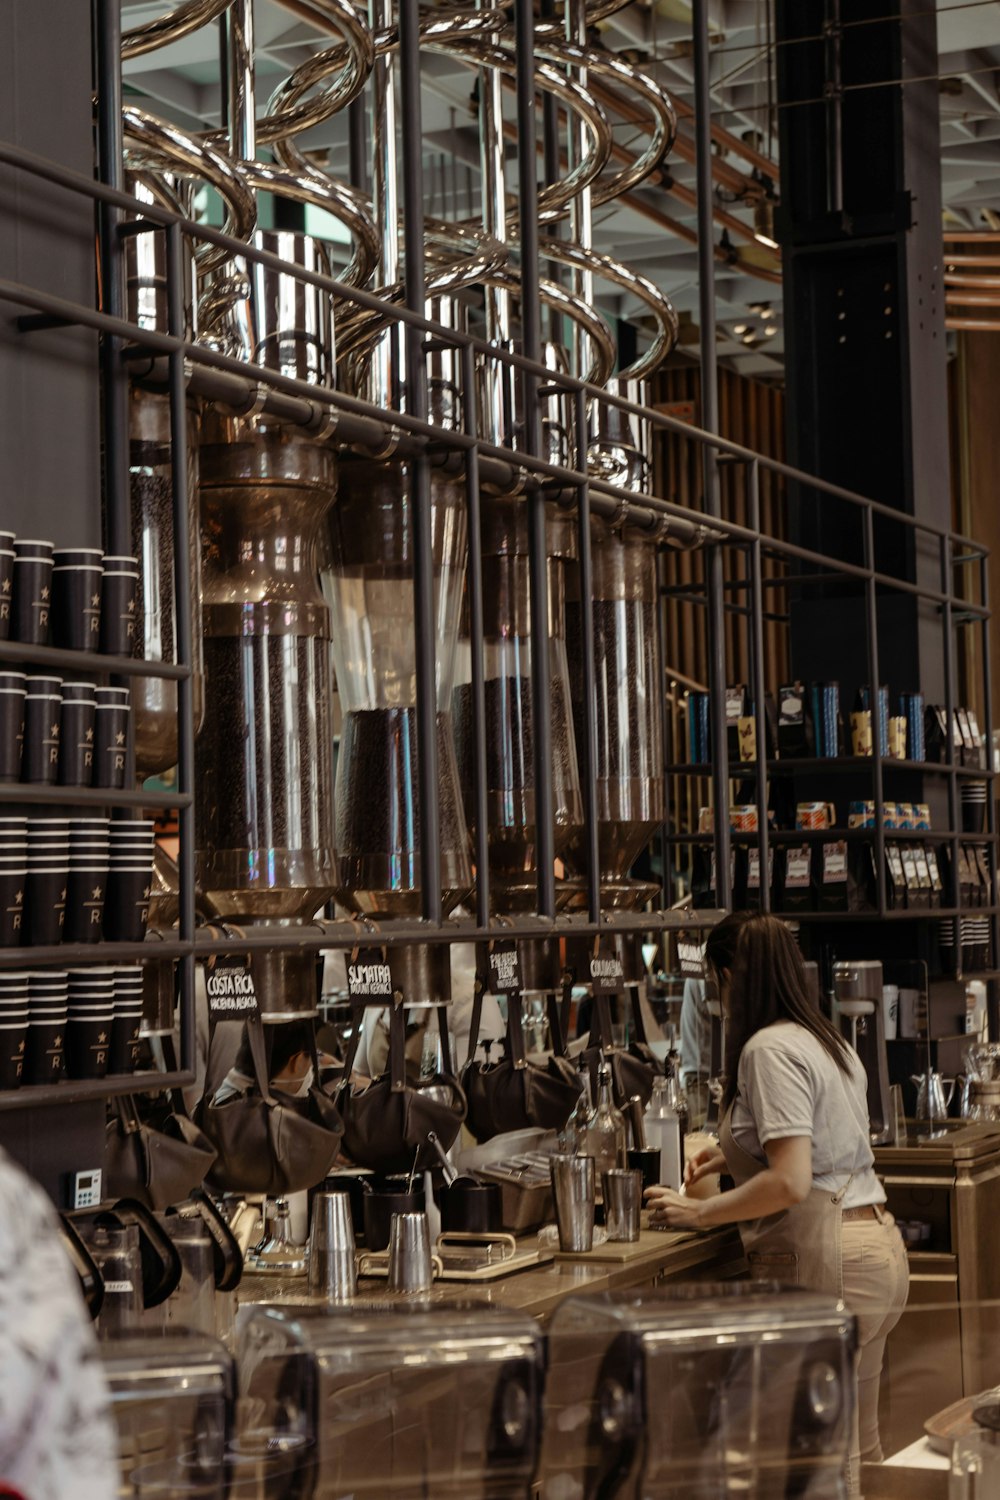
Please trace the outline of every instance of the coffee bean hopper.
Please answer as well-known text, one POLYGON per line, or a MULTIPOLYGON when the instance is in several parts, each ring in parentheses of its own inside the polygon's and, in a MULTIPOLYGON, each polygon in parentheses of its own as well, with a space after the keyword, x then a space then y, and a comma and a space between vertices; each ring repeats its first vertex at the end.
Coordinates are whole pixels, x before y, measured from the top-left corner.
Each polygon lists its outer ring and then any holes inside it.
POLYGON ((200 1500, 226 1500, 226 1457, 235 1409, 233 1360, 224 1347, 214 1339, 184 1330, 153 1334, 137 1333, 101 1342, 100 1351, 118 1433, 120 1474, 119 1494, 123 1500, 170 1500, 196 1496, 200 1500))
POLYGON ((531 1495, 540 1439, 543 1363, 541 1330, 533 1320, 486 1306, 416 1303, 408 1306, 337 1312, 304 1306, 254 1307, 240 1313, 237 1335, 241 1422, 233 1444, 230 1500, 402 1500, 525 1500, 531 1495))
POLYGON ((853 1400, 852 1371, 855 1337, 853 1320, 836 1300, 795 1289, 736 1283, 570 1298, 555 1312, 550 1328, 541 1496, 546 1500, 710 1500, 734 1493, 761 1500, 795 1496, 818 1500, 839 1500, 847 1494, 846 1472, 853 1400))

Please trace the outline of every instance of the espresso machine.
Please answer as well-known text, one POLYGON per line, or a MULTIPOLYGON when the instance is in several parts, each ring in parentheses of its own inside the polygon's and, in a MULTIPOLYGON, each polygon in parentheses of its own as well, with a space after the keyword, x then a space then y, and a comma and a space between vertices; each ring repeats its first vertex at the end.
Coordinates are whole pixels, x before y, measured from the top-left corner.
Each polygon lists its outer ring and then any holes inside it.
POLYGON ((867 1076, 870 1137, 872 1145, 883 1145, 891 1141, 894 1125, 882 1004, 883 972, 881 963, 873 960, 839 961, 833 964, 833 986, 836 1015, 842 1029, 861 1059, 867 1076))
POLYGON ((795 1289, 749 1282, 570 1297, 557 1308, 550 1326, 541 1481, 541 1500, 710 1500, 739 1493, 757 1500, 845 1500, 853 1398, 854 1322, 838 1300, 795 1289))
POLYGON ((535 1320, 488 1306, 439 1306, 418 1299, 405 1306, 372 1310, 298 1306, 250 1307, 238 1316, 237 1355, 243 1422, 232 1448, 232 1500, 344 1500, 386 1500, 530 1500, 540 1444, 544 1361, 542 1333, 535 1320))

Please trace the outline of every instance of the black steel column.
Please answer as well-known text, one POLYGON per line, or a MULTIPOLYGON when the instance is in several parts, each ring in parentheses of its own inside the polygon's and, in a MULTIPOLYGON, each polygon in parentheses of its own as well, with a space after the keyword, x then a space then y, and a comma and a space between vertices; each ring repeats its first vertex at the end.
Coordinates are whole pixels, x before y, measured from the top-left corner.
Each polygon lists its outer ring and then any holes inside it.
MULTIPOLYGON (((106 550, 113 555, 131 554, 131 531, 128 456, 128 378, 121 359, 121 341, 106 335, 101 344, 102 408, 106 550)), ((98 120, 98 165, 101 180, 120 190, 124 187, 122 108, 120 0, 96 0, 96 60, 98 120)), ((99 208, 102 305, 112 317, 126 317, 126 297, 122 248, 118 233, 121 211, 104 203, 99 208)))
MULTIPOLYGON (((942 252, 938 72, 935 10, 923 0, 849 0, 776 0, 777 69, 782 197, 776 222, 783 262, 788 458, 801 468, 935 524, 950 525, 950 487, 942 252)), ((837 678, 851 695, 858 684, 865 610, 862 590, 838 587, 796 609, 793 619, 793 669, 802 678, 837 678), (830 597, 843 599, 844 631, 830 630, 830 597), (840 661, 830 649, 842 640, 840 661)), ((908 663, 911 675, 897 687, 922 685, 931 702, 939 700, 943 685, 937 620, 912 601, 878 598, 883 660, 908 663)), ((861 562, 866 541, 856 511, 806 492, 790 507, 795 539, 831 556, 861 562)), ((937 585, 937 563, 890 521, 875 519, 875 556, 932 588, 937 585)))
MULTIPOLYGON (((694 76, 701 378, 701 426, 709 432, 719 433, 718 373, 716 336, 715 263, 708 25, 708 0, 693 0, 694 76)), ((706 613, 708 644, 717 904, 728 909, 732 899, 729 816, 728 754, 725 703, 726 669, 724 590, 724 557, 719 545, 707 547, 705 559, 708 605, 706 613)), ((722 514, 717 452, 707 444, 702 447, 705 508, 709 517, 722 514)))
MULTIPOLYGON (((423 919, 436 924, 441 921, 441 877, 437 737, 437 711, 431 491, 430 467, 426 453, 412 459, 414 571, 414 622, 417 657, 417 708, 421 834, 421 894, 423 919)), ((406 304, 412 311, 425 312, 424 208, 419 0, 400 0, 401 105, 406 127, 403 131, 403 213, 406 304)), ((424 334, 409 326, 406 330, 406 412, 426 422, 428 413, 424 334)))
MULTIPOLYGON (((194 748, 195 744, 193 682, 190 672, 193 656, 191 582, 189 572, 190 558, 186 374, 183 351, 175 351, 169 355, 171 463, 174 541, 174 589, 177 662, 188 669, 189 675, 177 683, 178 721, 177 791, 190 796, 194 790, 194 748)), ((196 863, 195 809, 193 801, 178 811, 179 935, 182 941, 193 944, 195 927, 196 863)), ((178 338, 186 337, 183 235, 175 224, 167 229, 168 332, 178 338)), ((193 950, 179 960, 181 1068, 195 1072, 195 962, 193 950)))

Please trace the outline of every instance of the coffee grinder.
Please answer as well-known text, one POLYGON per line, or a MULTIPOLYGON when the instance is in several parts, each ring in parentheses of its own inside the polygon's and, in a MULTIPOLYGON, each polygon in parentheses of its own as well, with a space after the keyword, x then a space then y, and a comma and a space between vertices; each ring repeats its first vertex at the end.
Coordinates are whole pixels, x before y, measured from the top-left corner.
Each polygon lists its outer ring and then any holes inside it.
POLYGON ((833 984, 836 1013, 842 1030, 861 1059, 867 1075, 870 1137, 872 1145, 884 1145, 892 1138, 893 1120, 882 1004, 883 972, 881 963, 875 960, 837 961, 833 966, 833 984))

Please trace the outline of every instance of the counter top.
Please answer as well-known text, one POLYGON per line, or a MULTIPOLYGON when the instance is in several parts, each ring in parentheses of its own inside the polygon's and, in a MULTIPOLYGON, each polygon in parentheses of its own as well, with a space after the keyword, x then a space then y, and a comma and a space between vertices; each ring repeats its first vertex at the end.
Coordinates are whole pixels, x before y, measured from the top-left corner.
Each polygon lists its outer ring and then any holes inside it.
MULTIPOLYGON (((522 1312, 545 1321, 564 1298, 575 1293, 624 1289, 666 1279, 723 1279, 737 1275, 743 1265, 742 1247, 736 1229, 723 1228, 703 1233, 642 1231, 638 1246, 621 1247, 632 1253, 620 1260, 598 1259, 591 1255, 560 1259, 512 1273, 503 1279, 487 1282, 438 1282, 426 1297, 432 1304, 479 1303, 522 1312)), ((291 1306, 324 1306, 321 1299, 308 1297, 305 1277, 246 1274, 236 1295, 239 1304, 263 1303, 291 1306)), ((379 1278, 361 1278, 355 1302, 338 1304, 346 1309, 353 1305, 361 1310, 390 1305, 397 1298, 379 1278)))

